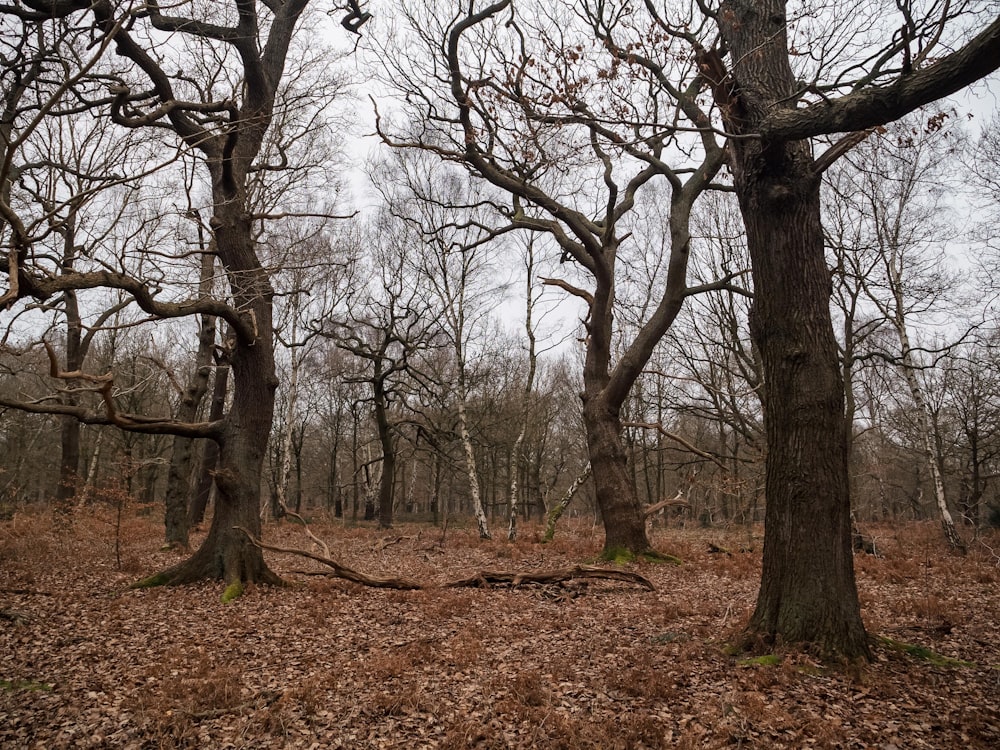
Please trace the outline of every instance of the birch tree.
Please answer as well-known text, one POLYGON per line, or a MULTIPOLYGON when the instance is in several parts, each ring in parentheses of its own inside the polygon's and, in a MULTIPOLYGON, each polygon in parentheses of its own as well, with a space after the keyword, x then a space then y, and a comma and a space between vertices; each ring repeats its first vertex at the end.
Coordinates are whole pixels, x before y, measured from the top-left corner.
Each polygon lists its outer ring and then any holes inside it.
POLYGON ((912 341, 911 331, 924 315, 926 324, 935 322, 927 314, 941 315, 956 308, 955 301, 960 295, 956 276, 946 273, 947 260, 940 249, 953 233, 944 218, 948 210, 943 201, 947 162, 958 147, 957 136, 944 127, 947 111, 920 118, 911 117, 868 139, 847 156, 829 180, 837 195, 830 203, 841 207, 840 220, 846 223, 853 236, 848 249, 839 251, 845 265, 863 266, 855 271, 855 286, 871 309, 863 329, 886 325, 897 343, 893 351, 873 350, 899 368, 913 406, 911 414, 945 536, 952 548, 964 551, 965 545, 957 531, 948 504, 940 454, 931 421, 931 415, 920 372, 935 363, 922 361, 921 355, 940 358, 946 347, 939 345, 931 352, 912 341))

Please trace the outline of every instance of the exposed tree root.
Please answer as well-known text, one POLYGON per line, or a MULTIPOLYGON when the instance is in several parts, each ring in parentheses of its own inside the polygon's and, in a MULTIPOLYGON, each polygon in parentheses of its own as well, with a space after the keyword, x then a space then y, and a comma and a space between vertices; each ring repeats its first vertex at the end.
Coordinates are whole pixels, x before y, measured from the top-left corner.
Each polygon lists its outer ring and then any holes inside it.
MULTIPOLYGON (((344 566, 330 557, 299 549, 282 547, 263 543, 241 527, 235 527, 247 535, 253 544, 264 550, 296 555, 319 562, 331 568, 334 576, 369 587, 402 590, 421 590, 445 588, 486 587, 501 585, 519 586, 526 583, 547 584, 583 579, 597 579, 614 580, 638 584, 651 591, 656 589, 647 578, 633 572, 589 566, 576 566, 569 568, 549 571, 527 572, 481 571, 469 577, 440 583, 422 582, 401 578, 376 578, 344 566)), ((320 543, 328 551, 326 544, 320 543)), ((310 533, 310 538, 317 539, 310 533)))

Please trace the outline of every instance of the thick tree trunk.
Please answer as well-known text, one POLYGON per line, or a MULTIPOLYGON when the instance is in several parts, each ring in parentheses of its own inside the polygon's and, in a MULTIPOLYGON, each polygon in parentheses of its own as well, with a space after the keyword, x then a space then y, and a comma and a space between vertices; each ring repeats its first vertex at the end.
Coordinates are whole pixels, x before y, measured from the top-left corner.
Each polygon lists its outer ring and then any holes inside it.
POLYGON ((618 414, 607 407, 601 397, 585 399, 584 414, 589 456, 596 493, 597 504, 605 530, 604 557, 612 559, 643 554, 653 550, 646 533, 645 522, 635 485, 629 472, 626 452, 622 437, 622 426, 618 414))
MULTIPOLYGON (((853 566, 844 392, 830 310, 831 281, 825 258, 820 213, 820 175, 815 171, 809 141, 775 142, 751 138, 734 140, 732 171, 747 234, 755 294, 750 317, 751 334, 760 354, 764 374, 763 403, 767 441, 765 538, 761 588, 747 634, 754 640, 813 643, 824 655, 850 659, 871 658, 858 600, 853 566)), ((720 25, 733 62, 733 78, 719 81, 714 93, 732 129, 753 134, 776 107, 795 107, 793 93, 797 85, 788 61, 785 8, 780 0, 728 0, 719 11, 720 25)))
POLYGON ((234 401, 229 416, 229 424, 220 446, 219 467, 215 475, 217 495, 211 527, 203 544, 191 558, 144 582, 148 584, 180 584, 205 579, 223 580, 226 584, 254 582, 278 584, 281 580, 267 568, 260 549, 235 527, 244 528, 259 539, 261 527, 259 504, 263 464, 273 411, 275 382, 272 368, 270 379, 266 375, 269 366, 274 368, 270 346, 238 346, 233 354, 234 401))
POLYGON ((757 605, 748 630, 768 641, 813 642, 824 652, 851 658, 870 657, 867 638, 861 619, 853 567, 844 393, 829 309, 829 278, 824 256, 820 222, 818 185, 808 172, 796 174, 795 165, 808 166, 805 147, 789 147, 786 172, 742 183, 739 190, 745 218, 754 274, 755 299, 751 315, 751 331, 762 358, 765 376, 763 397, 768 448, 764 555, 761 586, 757 605))
POLYGON ((233 387, 233 401, 220 442, 219 467, 215 475, 217 495, 212 524, 204 543, 190 559, 138 584, 178 584, 204 579, 222 579, 227 585, 250 582, 280 583, 280 579, 265 565, 261 549, 233 527, 242 527, 259 539, 261 526, 259 508, 264 460, 273 418, 277 380, 275 373, 272 308, 273 293, 266 271, 256 258, 249 217, 237 208, 241 201, 222 202, 220 195, 212 222, 220 259, 227 272, 235 308, 245 311, 252 323, 253 341, 237 337, 233 340, 230 364, 233 387))

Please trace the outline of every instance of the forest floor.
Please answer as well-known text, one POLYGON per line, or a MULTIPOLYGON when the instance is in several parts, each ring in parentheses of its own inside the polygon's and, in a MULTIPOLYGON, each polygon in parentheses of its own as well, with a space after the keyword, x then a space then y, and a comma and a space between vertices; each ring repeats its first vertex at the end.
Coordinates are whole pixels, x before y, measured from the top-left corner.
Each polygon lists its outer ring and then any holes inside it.
MULTIPOLYGON (((616 580, 513 588, 401 591, 374 589, 323 576, 323 566, 288 554, 265 553, 270 564, 293 588, 252 587, 230 604, 220 603, 221 584, 130 591, 128 584, 177 560, 177 553, 161 550, 162 528, 152 517, 127 517, 117 535, 112 513, 90 509, 61 529, 46 515, 18 515, 0 525, 0 748, 601 748, 1000 748, 1000 534, 977 539, 966 557, 948 555, 936 524, 871 528, 885 557, 856 556, 861 601, 876 660, 869 667, 829 669, 801 652, 779 652, 774 659, 749 659, 728 649, 753 609, 760 567, 761 529, 655 529, 655 546, 682 558, 683 565, 641 563, 625 566, 655 583, 656 591, 616 580), (710 543, 731 551, 712 553, 710 543)), ((388 532, 324 522, 311 526, 343 564, 374 574, 440 582, 486 570, 539 571, 593 562, 601 544, 601 530, 570 521, 547 546, 537 543, 537 529, 525 529, 522 542, 479 541, 472 530, 405 525, 388 532)), ((264 529, 269 543, 309 548, 301 526, 286 522, 264 529)))

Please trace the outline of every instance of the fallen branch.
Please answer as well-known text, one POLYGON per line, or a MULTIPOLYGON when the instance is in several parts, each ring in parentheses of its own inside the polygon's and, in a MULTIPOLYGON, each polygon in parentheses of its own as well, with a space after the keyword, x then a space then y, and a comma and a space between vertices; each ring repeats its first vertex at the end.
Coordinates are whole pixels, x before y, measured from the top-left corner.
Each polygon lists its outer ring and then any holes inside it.
POLYGON ((342 578, 368 587, 401 590, 423 590, 444 588, 487 587, 497 585, 510 585, 514 587, 529 583, 536 584, 548 584, 580 579, 597 579, 614 580, 638 584, 651 591, 655 591, 654 585, 645 577, 633 572, 589 566, 575 566, 571 568, 551 571, 525 572, 481 571, 467 578, 440 583, 419 582, 402 578, 376 578, 347 567, 329 557, 304 550, 277 546, 264 543, 242 527, 233 527, 244 533, 254 545, 264 550, 295 555, 316 561, 331 568, 335 577, 342 578))
MULTIPOLYGON (((416 590, 429 587, 426 585, 406 579, 394 578, 376 578, 344 566, 327 556, 316 554, 302 549, 280 547, 263 543, 243 527, 233 527, 244 533, 255 546, 265 550, 296 555, 319 562, 332 568, 335 576, 341 578, 373 588, 387 588, 399 590, 416 590)), ((327 545, 321 543, 324 548, 327 545)))
POLYGON ((442 584, 442 588, 483 587, 507 584, 516 587, 526 583, 549 584, 581 579, 596 579, 615 580, 637 584, 655 592, 655 586, 646 578, 636 573, 621 570, 578 565, 571 568, 551 571, 517 573, 497 571, 482 571, 468 578, 455 580, 442 584))

